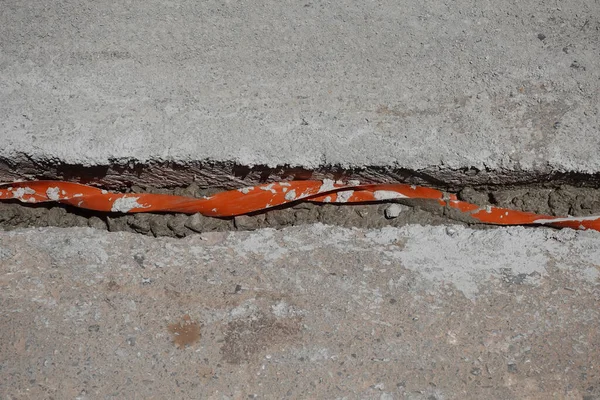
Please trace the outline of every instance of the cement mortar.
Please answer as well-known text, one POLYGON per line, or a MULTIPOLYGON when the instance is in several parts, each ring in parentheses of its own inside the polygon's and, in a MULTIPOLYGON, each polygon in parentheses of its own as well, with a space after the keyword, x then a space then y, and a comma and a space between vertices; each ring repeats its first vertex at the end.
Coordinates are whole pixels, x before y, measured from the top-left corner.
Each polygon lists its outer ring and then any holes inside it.
POLYGON ((397 217, 389 220, 385 216, 385 210, 390 204, 380 204, 349 206, 321 205, 306 203, 283 209, 274 209, 260 214, 227 218, 213 218, 195 214, 191 215, 142 213, 127 215, 112 214, 108 215, 85 213, 71 207, 30 207, 15 203, 0 203, 0 229, 8 230, 24 227, 43 227, 47 226, 66 227, 92 227, 100 230, 135 232, 147 235, 175 237, 184 237, 192 234, 212 231, 253 230, 261 228, 280 228, 288 226, 301 225, 319 222, 347 227, 380 228, 386 226, 401 226, 409 224, 439 225, 453 221, 443 216, 443 208, 434 213, 417 208, 408 208, 397 217))
MULTIPOLYGON (((215 218, 198 215, 141 213, 128 215, 97 213, 64 206, 31 206, 16 202, 0 203, 0 228, 7 230, 22 227, 43 227, 47 226, 68 227, 90 227, 112 231, 125 231, 157 236, 183 237, 200 232, 242 230, 253 230, 263 228, 278 228, 319 222, 343 227, 376 228, 387 226, 403 226, 409 224, 434 225, 454 223, 460 223, 487 228, 468 216, 453 209, 440 207, 435 203, 416 200, 402 200, 402 204, 409 205, 395 218, 386 217, 386 210, 392 203, 354 205, 343 205, 302 203, 245 216, 230 218, 215 218)), ((600 214, 600 192, 596 189, 563 185, 556 188, 537 187, 481 188, 466 187, 458 193, 459 198, 482 206, 491 205, 548 215, 563 216, 569 215, 580 216, 600 214)), ((203 189, 195 183, 184 188, 171 189, 133 186, 126 191, 137 193, 145 192, 197 197, 215 194, 219 189, 203 189)))

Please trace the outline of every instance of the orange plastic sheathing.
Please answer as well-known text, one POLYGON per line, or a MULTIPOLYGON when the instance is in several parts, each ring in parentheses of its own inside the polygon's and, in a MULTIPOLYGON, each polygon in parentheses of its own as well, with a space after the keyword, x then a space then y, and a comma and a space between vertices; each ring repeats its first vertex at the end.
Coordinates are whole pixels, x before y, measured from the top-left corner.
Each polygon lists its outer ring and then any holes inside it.
POLYGON ((209 197, 197 198, 160 194, 138 193, 116 193, 81 184, 59 181, 44 181, 18 182, 0 185, 0 200, 16 199, 25 203, 57 202, 81 208, 103 212, 133 213, 142 212, 175 212, 191 214, 196 213, 214 217, 228 217, 246 214, 300 201, 306 201, 326 203, 351 203, 374 202, 398 199, 428 199, 436 201, 441 205, 456 209, 483 223, 499 225, 547 225, 555 227, 569 227, 575 229, 591 229, 600 231, 600 216, 574 217, 557 217, 490 206, 482 207, 459 200, 453 195, 435 189, 403 184, 361 184, 356 181, 340 182, 326 179, 322 181, 296 181, 269 183, 219 193, 209 197))

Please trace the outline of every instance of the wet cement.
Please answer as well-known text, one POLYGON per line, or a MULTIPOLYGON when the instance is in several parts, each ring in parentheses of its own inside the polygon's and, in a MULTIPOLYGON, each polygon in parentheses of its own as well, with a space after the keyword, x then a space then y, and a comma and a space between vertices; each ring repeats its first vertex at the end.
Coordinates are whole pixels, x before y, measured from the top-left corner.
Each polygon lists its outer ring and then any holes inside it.
MULTIPOLYGON (((16 202, 0 203, 0 229, 7 230, 23 227, 91 227, 102 230, 134 232, 154 236, 183 237, 196 233, 215 231, 250 230, 269 227, 276 228, 320 222, 326 224, 346 227, 369 228, 380 228, 386 226, 403 226, 409 224, 434 225, 458 223, 484 228, 489 226, 475 223, 463 215, 430 202, 414 200, 404 200, 399 203, 387 203, 348 205, 298 203, 291 206, 233 218, 218 218, 206 217, 199 214, 190 215, 162 213, 141 213, 129 215, 98 213, 61 205, 26 205, 16 202)), ((483 206, 490 205, 554 216, 582 216, 600 214, 600 191, 594 188, 565 185, 550 187, 539 185, 534 187, 466 187, 457 194, 460 199, 483 206)), ((137 186, 130 187, 126 192, 139 193, 144 192, 199 197, 216 193, 222 190, 218 188, 207 189, 194 184, 182 188, 169 189, 137 186)))

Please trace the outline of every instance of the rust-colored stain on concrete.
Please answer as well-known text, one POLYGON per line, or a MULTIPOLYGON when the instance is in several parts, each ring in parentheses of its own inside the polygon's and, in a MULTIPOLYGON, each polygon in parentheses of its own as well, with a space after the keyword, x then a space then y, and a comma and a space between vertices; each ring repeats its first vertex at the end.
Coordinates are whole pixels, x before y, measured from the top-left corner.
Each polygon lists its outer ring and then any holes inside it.
POLYGON ((195 343, 199 340, 201 336, 200 331, 200 325, 196 322, 192 321, 190 316, 186 314, 182 317, 183 321, 176 323, 168 325, 168 330, 173 336, 173 342, 178 348, 182 349, 195 343))

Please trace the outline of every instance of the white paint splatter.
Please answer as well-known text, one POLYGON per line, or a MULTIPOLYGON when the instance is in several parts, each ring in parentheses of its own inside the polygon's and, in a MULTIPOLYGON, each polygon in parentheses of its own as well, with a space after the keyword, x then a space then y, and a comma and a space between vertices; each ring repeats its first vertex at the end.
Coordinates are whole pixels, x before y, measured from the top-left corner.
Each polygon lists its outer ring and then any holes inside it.
POLYGON ((354 192, 353 190, 348 190, 346 191, 341 191, 337 193, 337 202, 342 203, 346 203, 352 196, 354 192))
POLYGON ((360 181, 358 180, 349 180, 347 185, 356 186, 360 185, 360 181))
POLYGON ((261 190, 267 191, 271 191, 271 193, 275 194, 277 193, 275 189, 273 188, 274 184, 273 183, 266 186, 260 187, 261 190))
POLYGON ((48 198, 48 199, 56 201, 57 200, 59 200, 59 188, 57 187, 51 187, 46 190, 46 194, 48 198))
POLYGON ((291 186, 291 184, 287 182, 282 182, 281 181, 280 186, 287 186, 287 187, 291 186))
POLYGON ((486 205, 485 208, 486 213, 490 214, 492 211, 492 207, 490 205, 486 205))
POLYGON ((404 195, 394 191, 380 190, 378 190, 374 192, 374 196, 376 200, 384 200, 395 199, 406 198, 408 197, 404 195))
POLYGON ((292 190, 285 194, 285 199, 289 201, 292 201, 296 199, 296 192, 294 188, 293 190, 292 190))
POLYGON ((592 221, 600 219, 600 216, 596 215, 597 216, 575 217, 560 218, 546 219, 538 219, 533 221, 533 223, 542 224, 557 222, 579 221, 583 221, 588 220, 592 221))
POLYGON ((125 213, 129 212, 132 208, 147 208, 150 206, 138 203, 139 197, 120 197, 113 202, 111 209, 112 212, 118 212, 125 213))
POLYGON ((240 192, 244 194, 248 194, 250 191, 254 190, 254 187, 243 187, 245 188, 236 189, 240 192))
POLYGON ((72 197, 76 198, 77 197, 83 197, 83 194, 79 193, 78 194, 74 194, 72 197))
POLYGON ((101 194, 106 194, 109 192, 103 189, 102 191, 101 189, 101 194))
POLYGON ((318 191, 318 193, 320 193, 330 191, 335 189, 334 183, 336 183, 333 180, 329 179, 324 179, 322 184, 318 191))
POLYGON ((330 203, 332 199, 331 196, 326 196, 323 200, 323 202, 328 203, 330 203))
POLYGON ((26 188, 19 188, 15 190, 12 192, 13 196, 13 198, 20 199, 18 200, 24 201, 23 196, 26 194, 32 195, 30 194, 35 194, 35 191, 32 189, 28 187, 24 187, 26 188))

